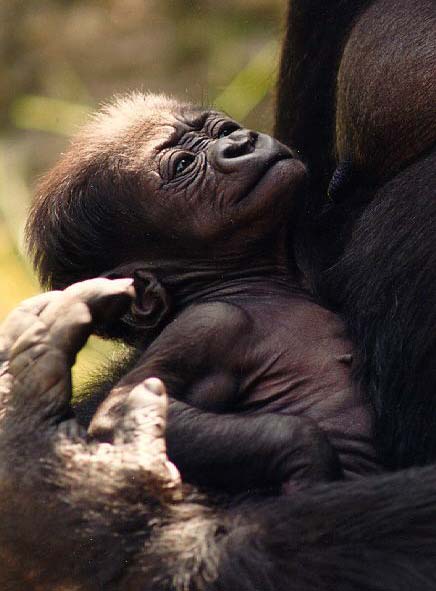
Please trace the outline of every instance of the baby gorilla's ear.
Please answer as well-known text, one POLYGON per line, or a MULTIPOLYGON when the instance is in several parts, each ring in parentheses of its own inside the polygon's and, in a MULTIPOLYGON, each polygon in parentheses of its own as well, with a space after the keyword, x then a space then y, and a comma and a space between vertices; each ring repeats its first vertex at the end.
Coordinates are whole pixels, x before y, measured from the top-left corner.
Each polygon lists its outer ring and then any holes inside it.
POLYGON ((105 277, 112 279, 132 277, 136 296, 129 310, 121 319, 121 330, 117 331, 115 327, 111 327, 108 331, 110 335, 125 338, 129 336, 126 332, 131 336, 154 335, 161 331, 171 316, 172 307, 170 297, 164 286, 160 283, 155 274, 137 264, 123 265, 105 274, 105 277))
POLYGON ((149 329, 161 327, 169 316, 171 311, 170 297, 166 289, 160 284, 155 275, 144 269, 136 269, 133 274, 134 283, 134 287, 136 291, 136 297, 131 307, 131 313, 133 317, 135 326, 137 326, 149 329))

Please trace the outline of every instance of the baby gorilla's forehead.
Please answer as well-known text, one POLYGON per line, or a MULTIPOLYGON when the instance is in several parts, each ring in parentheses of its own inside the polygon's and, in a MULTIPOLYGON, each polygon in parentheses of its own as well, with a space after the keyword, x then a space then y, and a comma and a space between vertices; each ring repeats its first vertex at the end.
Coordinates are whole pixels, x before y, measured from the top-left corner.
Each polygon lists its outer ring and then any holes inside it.
POLYGON ((78 139, 82 145, 86 145, 92 150, 93 145, 97 149, 105 151, 105 145, 110 149, 114 144, 118 148, 121 143, 138 145, 137 141, 154 143, 158 139, 164 141, 175 128, 180 125, 183 120, 191 120, 199 110, 187 103, 181 103, 174 99, 163 95, 132 93, 129 95, 120 97, 102 107, 99 112, 95 114, 89 124, 83 129, 78 139))
POLYGON ((209 118, 218 113, 188 103, 180 102, 164 95, 159 95, 135 93, 116 100, 103 108, 94 119, 92 134, 104 143, 108 143, 109 151, 113 145, 118 149, 123 145, 123 152, 134 166, 137 161, 143 161, 144 157, 152 156, 164 148, 176 146, 186 132, 201 132, 205 127, 209 118))
POLYGON ((149 125, 149 134, 150 138, 154 134, 156 138, 160 137, 163 141, 160 147, 172 147, 177 145, 185 134, 189 132, 200 132, 204 131, 207 121, 215 113, 190 105, 177 105, 177 109, 170 112, 163 109, 149 125))

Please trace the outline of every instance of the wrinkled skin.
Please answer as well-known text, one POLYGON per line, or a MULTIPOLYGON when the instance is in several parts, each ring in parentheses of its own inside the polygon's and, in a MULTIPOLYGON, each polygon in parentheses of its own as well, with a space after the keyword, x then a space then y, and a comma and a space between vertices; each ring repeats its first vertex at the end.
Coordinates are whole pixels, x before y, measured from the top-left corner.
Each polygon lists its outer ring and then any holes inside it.
POLYGON ((300 189, 306 175, 305 167, 299 159, 293 158, 290 150, 269 136, 244 129, 221 113, 207 111, 160 96, 136 93, 120 99, 102 109, 73 141, 71 148, 40 184, 28 225, 29 248, 43 283, 55 288, 109 271, 117 264, 144 260, 152 266, 186 273, 190 267, 193 273, 231 271, 246 262, 251 264, 264 246, 283 237, 283 217, 291 211, 296 191, 300 189))

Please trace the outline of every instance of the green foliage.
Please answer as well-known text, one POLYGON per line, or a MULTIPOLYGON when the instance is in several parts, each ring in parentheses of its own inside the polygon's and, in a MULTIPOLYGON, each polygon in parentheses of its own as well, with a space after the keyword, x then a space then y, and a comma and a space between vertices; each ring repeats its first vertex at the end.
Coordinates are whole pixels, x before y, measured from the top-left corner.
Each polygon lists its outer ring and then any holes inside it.
POLYGON ((245 119, 249 114, 264 98, 274 85, 275 81, 275 65, 277 62, 277 56, 278 50, 277 43, 274 41, 265 45, 261 50, 256 53, 248 64, 236 75, 219 95, 214 100, 214 106, 218 109, 228 113, 234 118, 241 121, 245 119))
POLYGON ((11 104, 10 115, 11 120, 17 129, 35 130, 39 130, 68 136, 74 133, 77 129, 85 120, 91 109, 83 105, 77 104, 67 101, 48 97, 29 95, 22 95, 11 104))

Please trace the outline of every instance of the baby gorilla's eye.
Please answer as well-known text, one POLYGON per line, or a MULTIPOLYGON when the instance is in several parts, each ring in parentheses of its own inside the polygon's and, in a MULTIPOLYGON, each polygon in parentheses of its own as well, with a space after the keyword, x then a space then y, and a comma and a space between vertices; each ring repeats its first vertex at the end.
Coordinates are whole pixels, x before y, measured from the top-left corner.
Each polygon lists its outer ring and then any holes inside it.
POLYGON ((185 170, 191 165, 194 160, 195 157, 192 155, 186 154, 179 158, 175 164, 175 168, 174 170, 175 176, 178 176, 184 173, 185 170))
POLYGON ((229 135, 241 127, 234 123, 228 123, 224 125, 223 125, 218 132, 217 137, 219 139, 225 137, 229 135))

